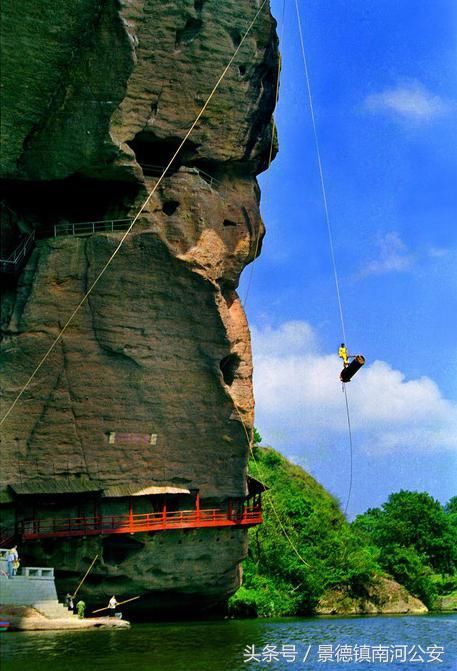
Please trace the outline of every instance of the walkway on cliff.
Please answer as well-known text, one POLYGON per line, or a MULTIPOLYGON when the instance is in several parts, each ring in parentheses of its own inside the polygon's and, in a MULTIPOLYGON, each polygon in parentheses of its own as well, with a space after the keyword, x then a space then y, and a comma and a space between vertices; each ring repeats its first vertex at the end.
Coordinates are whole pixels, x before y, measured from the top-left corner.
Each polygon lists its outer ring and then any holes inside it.
POLYGON ((0 273, 15 275, 21 271, 29 257, 33 248, 35 237, 35 231, 32 232, 22 240, 21 240, 13 252, 6 258, 0 258, 0 273))
POLYGON ((263 523, 261 504, 257 501, 251 505, 246 505, 240 510, 232 510, 230 506, 228 511, 223 509, 200 509, 177 511, 167 511, 137 514, 130 513, 122 515, 99 515, 74 518, 55 518, 29 520, 18 523, 15 530, 4 529, 0 531, 2 538, 10 541, 14 538, 20 538, 22 542, 47 538, 79 537, 91 535, 128 534, 143 532, 154 532, 183 529, 237 527, 248 527, 263 523))

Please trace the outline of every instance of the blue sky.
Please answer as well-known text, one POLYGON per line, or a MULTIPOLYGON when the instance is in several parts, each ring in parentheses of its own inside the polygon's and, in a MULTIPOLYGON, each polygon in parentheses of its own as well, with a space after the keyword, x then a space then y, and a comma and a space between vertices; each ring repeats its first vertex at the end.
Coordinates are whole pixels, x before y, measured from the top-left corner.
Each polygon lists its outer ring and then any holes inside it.
MULTIPOLYGON (((339 275, 349 350, 366 356, 367 364, 348 386, 354 437, 354 487, 348 511, 350 516, 383 502, 390 492, 403 488, 426 490, 443 502, 457 493, 457 81, 457 4, 452 0, 350 0, 299 0, 339 275)), ((305 467, 345 504, 349 475, 349 453, 343 393, 338 378, 340 366, 335 353, 342 338, 301 57, 294 1, 286 0, 286 18, 282 46, 283 65, 277 120, 280 151, 269 171, 261 176, 263 216, 267 230, 261 257, 255 262, 252 283, 245 306, 252 329, 255 370, 256 424, 265 440, 305 467)), ((283 0, 272 0, 272 12, 281 23, 283 0)), ((249 268, 241 280, 240 295, 245 298, 249 268)))

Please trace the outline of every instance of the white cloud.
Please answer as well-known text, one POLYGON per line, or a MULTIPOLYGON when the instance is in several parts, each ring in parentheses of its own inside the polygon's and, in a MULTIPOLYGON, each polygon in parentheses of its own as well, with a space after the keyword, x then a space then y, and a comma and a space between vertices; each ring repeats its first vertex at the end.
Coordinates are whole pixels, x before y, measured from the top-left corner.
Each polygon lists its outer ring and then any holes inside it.
MULTIPOLYGON (((342 440, 347 431, 344 397, 339 379, 341 363, 336 354, 319 353, 316 334, 307 322, 287 322, 277 328, 252 329, 254 358, 254 378, 256 402, 256 424, 265 440, 281 449, 290 448, 294 445, 319 444, 330 448, 342 440)), ((348 386, 352 426, 359 448, 368 453, 382 453, 399 450, 425 451, 451 449, 457 450, 457 405, 444 398, 436 384, 428 376, 408 381, 402 372, 394 369, 386 362, 377 361, 366 365, 348 386)))
POLYGON ((448 256, 450 252, 450 249, 444 248, 435 247, 431 247, 428 251, 428 255, 433 258, 442 258, 448 256))
POLYGON ((453 107, 446 101, 439 96, 434 94, 429 91, 418 81, 413 81, 370 95, 364 100, 364 108, 371 112, 381 112, 393 114, 398 117, 405 119, 419 121, 427 121, 445 114, 453 107))
POLYGON ((414 256, 409 251, 407 247, 396 231, 387 233, 378 239, 377 244, 379 253, 377 258, 368 263, 361 271, 360 276, 375 275, 383 274, 393 272, 404 272, 410 269, 414 262, 414 256))

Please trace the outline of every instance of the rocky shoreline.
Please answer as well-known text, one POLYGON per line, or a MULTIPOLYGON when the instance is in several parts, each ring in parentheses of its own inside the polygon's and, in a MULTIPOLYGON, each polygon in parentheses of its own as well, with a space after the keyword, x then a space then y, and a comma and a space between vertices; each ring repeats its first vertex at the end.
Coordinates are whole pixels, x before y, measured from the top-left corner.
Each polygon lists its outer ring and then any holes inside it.
POLYGON ((10 624, 9 630, 14 631, 40 631, 63 630, 79 630, 101 628, 99 629, 129 628, 130 624, 127 620, 123 620, 116 618, 104 617, 80 619, 73 615, 61 618, 49 618, 34 608, 27 606, 0 606, 0 619, 8 621, 10 624))
POLYGON ((417 598, 411 595, 406 589, 393 579, 379 576, 367 589, 365 594, 361 596, 354 596, 342 589, 329 590, 320 601, 316 613, 320 615, 376 614, 424 614, 429 612, 427 607, 417 598))

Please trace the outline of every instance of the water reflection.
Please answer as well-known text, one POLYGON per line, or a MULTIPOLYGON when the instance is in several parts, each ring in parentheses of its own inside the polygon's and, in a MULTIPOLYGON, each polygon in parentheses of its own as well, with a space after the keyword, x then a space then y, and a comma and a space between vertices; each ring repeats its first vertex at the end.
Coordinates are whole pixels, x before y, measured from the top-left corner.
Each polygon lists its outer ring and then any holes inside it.
POLYGON ((65 671, 74 665, 86 671, 233 671, 253 671, 268 669, 273 671, 325 669, 329 671, 337 671, 343 668, 362 668, 370 670, 404 671, 412 664, 396 661, 355 664, 318 661, 319 645, 335 646, 344 644, 349 645, 419 646, 442 645, 446 649, 441 663, 431 666, 427 661, 414 663, 414 668, 438 668, 444 671, 457 671, 457 649, 454 638, 457 615, 416 617, 370 617, 362 618, 253 620, 134 625, 130 630, 55 632, 5 633, 0 638, 2 657, 1 671, 65 671), (283 650, 283 646, 295 646, 296 659, 292 662, 281 656, 277 659, 245 662, 244 649, 252 645, 260 653, 268 646, 276 646, 277 651, 283 650), (306 663, 302 660, 308 650, 306 663))

